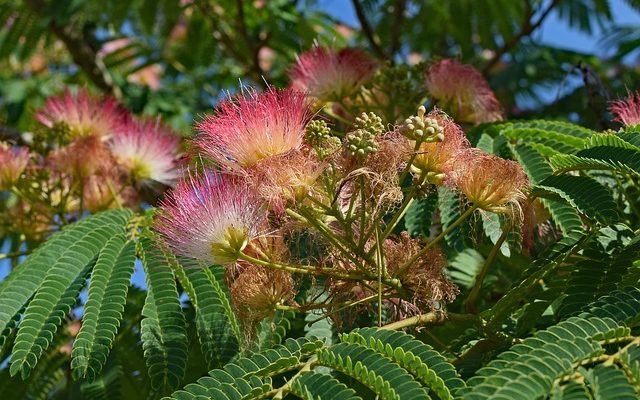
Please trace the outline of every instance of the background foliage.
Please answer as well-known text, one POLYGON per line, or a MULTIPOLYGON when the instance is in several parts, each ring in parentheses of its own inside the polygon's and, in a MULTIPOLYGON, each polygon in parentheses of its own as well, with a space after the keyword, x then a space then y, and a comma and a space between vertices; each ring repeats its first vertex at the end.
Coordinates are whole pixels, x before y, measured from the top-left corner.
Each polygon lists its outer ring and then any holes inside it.
MULTIPOLYGON (((606 102, 640 85, 634 58, 640 36, 638 26, 617 26, 607 0, 556 0, 352 1, 360 27, 349 26, 319 1, 168 0, 94 1, 1 0, 0 5, 0 136, 23 143, 33 128, 32 113, 49 96, 68 86, 89 86, 97 92, 113 95, 135 113, 162 117, 189 137, 193 120, 240 86, 288 85, 286 71, 298 54, 315 43, 360 46, 389 64, 455 57, 482 70, 507 110, 508 122, 476 126, 467 132, 475 147, 520 162, 551 217, 551 239, 526 256, 517 237, 505 237, 496 254, 492 249, 502 236, 502 221, 488 214, 455 228, 446 238, 450 277, 463 292, 448 314, 427 313, 414 322, 430 326, 407 333, 365 327, 340 333, 319 309, 301 314, 280 310, 260 324, 257 340, 246 341, 219 268, 195 265, 157 246, 151 231, 138 229, 152 216, 122 209, 103 212, 70 225, 25 257, 12 257, 12 272, 0 285, 0 394, 4 398, 114 398, 239 399, 297 397, 305 399, 410 398, 571 398, 634 399, 640 394, 640 290, 639 194, 640 144, 638 128, 629 127, 611 136, 600 132, 614 127, 606 102), (534 33, 553 14, 575 30, 604 32, 603 41, 614 53, 606 59, 540 44, 534 33), (486 259, 496 260, 485 279, 474 311, 464 304, 486 259), (143 269, 144 289, 129 284, 135 267, 143 269), (469 232, 484 234, 489 241, 474 243, 469 232)), ((444 229, 461 214, 456 194, 442 190, 419 200, 408 212, 403 224, 412 235, 429 237, 436 209, 444 229)), ((19 238, 0 237, 3 247, 19 244, 19 238)), ((628 5, 640 11, 640 2, 629 0, 628 5)))

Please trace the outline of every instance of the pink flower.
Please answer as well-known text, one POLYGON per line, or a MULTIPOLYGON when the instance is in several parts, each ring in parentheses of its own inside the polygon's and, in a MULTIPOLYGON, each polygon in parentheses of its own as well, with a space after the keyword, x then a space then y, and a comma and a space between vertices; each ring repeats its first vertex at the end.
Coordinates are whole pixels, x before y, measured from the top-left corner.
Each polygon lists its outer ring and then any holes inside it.
POLYGON ((472 66, 461 64, 451 59, 444 59, 432 65, 426 73, 426 86, 432 97, 443 103, 442 108, 446 104, 459 120, 464 122, 482 123, 499 121, 503 119, 503 111, 501 105, 486 80, 479 71, 472 66))
POLYGON ((270 89, 262 93, 250 92, 220 104, 215 114, 207 116, 204 120, 197 124, 197 129, 202 132, 196 139, 197 145, 201 148, 204 155, 228 170, 237 171, 254 166, 262 159, 286 153, 300 148, 302 144, 306 125, 311 118, 311 114, 306 104, 305 95, 301 92, 289 89, 284 91, 270 89))
POLYGON ((0 189, 7 189, 17 183, 22 173, 25 169, 29 161, 30 156, 27 148, 23 147, 14 147, 0 142, 0 189))
POLYGON ((157 229, 164 238, 168 246, 178 254, 203 260, 216 264, 228 264, 236 261, 239 253, 254 239, 259 236, 266 221, 266 213, 261 203, 244 184, 228 175, 221 175, 209 172, 200 177, 191 177, 187 180, 181 181, 162 204, 162 210, 157 221, 157 229))
POLYGON ((179 137, 167 127, 154 120, 130 122, 126 128, 114 135, 109 143, 110 150, 119 164, 123 166, 136 181, 147 183, 157 182, 166 185, 173 185, 177 180, 180 173, 176 166, 180 143, 179 137))
POLYGON ((295 65, 288 71, 294 88, 306 91, 312 96, 325 101, 338 101, 350 95, 373 76, 378 66, 377 62, 368 54, 358 49, 347 48, 337 51, 321 47, 315 47, 309 51, 300 55, 295 65))
POLYGON ((79 90, 76 96, 67 90, 61 96, 49 98, 43 107, 36 113, 35 118, 47 128, 62 128, 68 139, 72 140, 76 138, 93 135, 104 138, 110 136, 121 127, 125 120, 126 112, 113 98, 100 99, 92 96, 85 90, 79 90))
POLYGON ((621 99, 611 102, 609 109, 615 116, 614 120, 622 123, 626 126, 631 126, 640 124, 640 91, 633 93, 629 93, 627 97, 623 100, 621 99))

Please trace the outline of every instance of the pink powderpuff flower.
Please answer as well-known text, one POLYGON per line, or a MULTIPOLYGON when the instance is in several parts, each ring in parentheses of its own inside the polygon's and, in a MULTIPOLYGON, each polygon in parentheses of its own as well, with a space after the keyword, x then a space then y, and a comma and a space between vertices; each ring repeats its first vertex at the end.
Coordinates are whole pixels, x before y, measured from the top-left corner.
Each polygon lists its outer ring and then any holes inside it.
POLYGON ((118 164, 124 167, 133 179, 144 184, 160 183, 169 186, 175 184, 180 174, 180 170, 176 167, 180 145, 180 138, 169 128, 154 120, 147 120, 143 121, 131 121, 127 127, 115 134, 109 142, 109 147, 118 164))
POLYGON ((611 102, 609 107, 609 111, 614 114, 614 121, 620 122, 627 126, 640 125, 640 91, 633 93, 629 93, 625 99, 621 99, 611 102))
POLYGON ((278 90, 271 88, 262 93, 250 92, 220 104, 215 114, 208 116, 196 126, 201 133, 196 139, 196 143, 205 155, 225 169, 236 172, 255 166, 258 162, 269 157, 285 154, 302 146, 306 125, 312 116, 308 108, 304 93, 294 90, 278 90))
POLYGON ((93 135, 103 138, 108 137, 120 129, 125 122, 127 114, 125 110, 119 106, 115 99, 109 97, 101 99, 92 96, 85 90, 80 90, 74 95, 68 89, 61 96, 49 98, 41 109, 36 113, 35 118, 42 124, 50 129, 63 127, 69 140, 93 135))
POLYGON ((248 188, 244 183, 232 176, 206 172, 200 177, 190 177, 186 180, 181 181, 162 203, 162 208, 157 221, 156 228, 164 238, 166 244, 178 254, 222 265, 236 262, 240 252, 254 239, 260 235, 266 221, 266 213, 260 201, 248 188))
POLYGON ((13 147, 4 143, 0 142, 0 189, 7 189, 17 183, 22 173, 26 168, 30 158, 29 151, 26 147, 13 147))
POLYGON ((306 91, 311 96, 324 101, 338 101, 352 94, 364 83, 374 75, 378 67, 376 60, 363 51, 351 48, 342 49, 338 51, 322 47, 314 47, 313 49, 300 55, 295 65, 288 71, 294 88, 306 91))
POLYGON ((432 65, 426 73, 426 85, 431 96, 442 103, 442 107, 447 106, 452 110, 458 120, 477 124, 500 121, 504 118, 502 107, 488 83, 481 73, 472 66, 461 64, 451 59, 444 59, 432 65))

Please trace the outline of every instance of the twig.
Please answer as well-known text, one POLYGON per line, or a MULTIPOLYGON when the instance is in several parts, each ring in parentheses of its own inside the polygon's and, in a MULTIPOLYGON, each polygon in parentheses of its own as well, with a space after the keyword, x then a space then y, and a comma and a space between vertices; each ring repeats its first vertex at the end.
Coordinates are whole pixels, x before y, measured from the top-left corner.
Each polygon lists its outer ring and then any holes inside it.
POLYGON ((387 57, 384 52, 374 35, 372 28, 366 16, 363 8, 361 3, 357 0, 352 0, 352 3, 363 32, 369 43, 372 48, 378 57, 382 59, 386 59, 387 57))
POLYGON ((482 285, 491 265, 496 257, 502 245, 507 238, 511 229, 511 225, 504 229, 501 235, 492 248, 475 279, 474 285, 465 302, 467 311, 474 314, 477 314, 477 301, 481 291, 482 285))
POLYGON ((503 55, 510 51, 514 47, 524 38, 532 34, 544 21, 553 9, 559 4, 560 0, 553 0, 546 9, 543 10, 538 19, 534 23, 530 20, 535 14, 534 10, 530 9, 526 16, 526 20, 517 34, 508 40, 496 51, 494 55, 483 68, 482 72, 485 74, 494 66, 499 62, 503 55))
POLYGON ((433 323, 442 321, 444 317, 444 313, 438 312, 430 312, 428 313, 419 315, 399 321, 385 325, 381 327, 382 329, 393 330, 398 330, 417 325, 421 325, 433 323))
MULTIPOLYGON (((49 27, 52 33, 62 41, 69 52, 74 62, 99 89, 120 99, 122 94, 119 88, 113 84, 111 77, 105 66, 97 57, 97 53, 86 39, 82 33, 71 32, 67 27, 59 25, 55 19, 51 19, 49 23, 49 27)), ((47 8, 41 0, 25 0, 32 12, 39 14, 42 17, 50 17, 42 14, 47 8)))
POLYGON ((400 47, 400 35, 404 14, 406 7, 406 0, 396 0, 394 7, 393 23, 391 27, 389 55, 393 62, 394 55, 399 51, 400 47))
POLYGON ((237 0, 236 3, 238 10, 238 26, 241 34, 246 42, 248 50, 252 53, 250 57, 251 62, 247 63, 248 56, 236 47, 236 41, 222 29, 215 29, 221 25, 218 20, 220 16, 210 4, 207 0, 196 0, 195 4, 209 21, 215 38, 220 40, 222 46, 230 56, 247 69, 247 72, 251 74, 256 84, 264 87, 267 85, 263 79, 264 72, 259 64, 259 49, 266 44, 266 40, 260 42, 258 46, 254 48, 248 33, 244 11, 244 5, 243 1, 237 0))

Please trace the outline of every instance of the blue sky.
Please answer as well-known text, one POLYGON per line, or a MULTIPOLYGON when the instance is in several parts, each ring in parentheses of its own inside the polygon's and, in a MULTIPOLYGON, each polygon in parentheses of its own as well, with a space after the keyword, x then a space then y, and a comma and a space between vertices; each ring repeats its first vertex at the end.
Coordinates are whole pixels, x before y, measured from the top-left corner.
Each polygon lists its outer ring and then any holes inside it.
MULTIPOLYGON (((533 38, 543 43, 566 49, 606 56, 606 50, 599 41, 602 32, 597 30, 591 35, 576 30, 569 27, 567 23, 559 19, 557 13, 554 12, 546 19, 541 27, 534 33, 533 38)), ((352 26, 359 26, 356 16, 350 1, 344 0, 324 0, 319 3, 319 7, 326 12, 352 26)), ((610 0, 614 16, 614 20, 619 24, 633 24, 640 25, 640 14, 627 5, 624 0, 610 0)))

